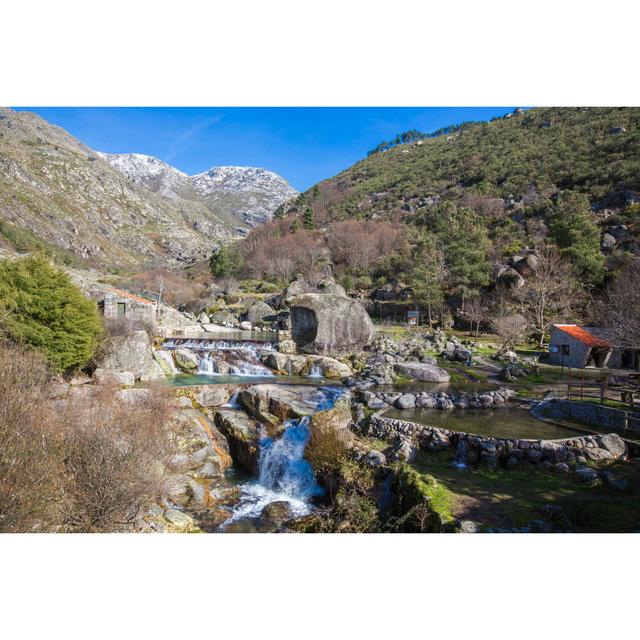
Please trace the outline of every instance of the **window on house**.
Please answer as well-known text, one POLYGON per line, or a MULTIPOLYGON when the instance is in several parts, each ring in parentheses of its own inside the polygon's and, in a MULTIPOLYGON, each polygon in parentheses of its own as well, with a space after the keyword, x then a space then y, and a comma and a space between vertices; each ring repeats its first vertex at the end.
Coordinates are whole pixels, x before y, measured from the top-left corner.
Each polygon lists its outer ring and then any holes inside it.
POLYGON ((126 313, 126 304, 122 302, 118 302, 117 305, 117 317, 120 318, 124 318, 126 313))

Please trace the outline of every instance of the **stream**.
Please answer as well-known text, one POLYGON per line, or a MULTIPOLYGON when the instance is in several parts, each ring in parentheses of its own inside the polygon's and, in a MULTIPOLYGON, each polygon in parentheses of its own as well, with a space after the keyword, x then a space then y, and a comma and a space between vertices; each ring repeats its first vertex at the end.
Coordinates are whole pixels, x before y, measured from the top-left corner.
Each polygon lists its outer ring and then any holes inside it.
MULTIPOLYGON (((237 484, 241 491, 241 497, 233 508, 229 517, 219 528, 223 531, 234 524, 234 530, 242 530, 242 523, 249 525, 258 522, 266 507, 273 503, 286 503, 290 517, 301 517, 310 513, 313 508, 313 499, 322 495, 324 491, 317 482, 311 465, 304 457, 305 449, 310 437, 310 417, 306 416, 299 419, 286 421, 283 433, 277 438, 270 438, 265 435, 260 439, 259 468, 258 476, 237 484)), ((320 387, 316 396, 315 411, 331 409, 344 390, 338 387, 320 387)))

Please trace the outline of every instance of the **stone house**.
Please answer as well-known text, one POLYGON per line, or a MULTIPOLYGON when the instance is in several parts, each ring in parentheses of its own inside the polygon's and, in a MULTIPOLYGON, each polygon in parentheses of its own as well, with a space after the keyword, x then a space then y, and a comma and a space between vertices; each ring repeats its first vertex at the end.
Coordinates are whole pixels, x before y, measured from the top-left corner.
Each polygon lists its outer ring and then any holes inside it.
POLYGON ((103 312, 105 318, 116 319, 125 319, 144 322, 155 323, 157 315, 156 303, 136 295, 120 289, 110 288, 105 292, 103 300, 101 304, 103 312))
POLYGON ((609 368, 622 369, 640 370, 640 344, 636 347, 620 346, 616 341, 610 330, 600 327, 585 327, 589 332, 595 335, 599 338, 607 340, 613 343, 613 349, 607 365, 609 368))
POLYGON ((600 368, 611 366, 609 363, 614 347, 611 341, 597 336, 592 332, 573 324, 554 324, 551 328, 549 347, 549 356, 548 360, 551 364, 569 366, 575 368, 595 367, 600 368))

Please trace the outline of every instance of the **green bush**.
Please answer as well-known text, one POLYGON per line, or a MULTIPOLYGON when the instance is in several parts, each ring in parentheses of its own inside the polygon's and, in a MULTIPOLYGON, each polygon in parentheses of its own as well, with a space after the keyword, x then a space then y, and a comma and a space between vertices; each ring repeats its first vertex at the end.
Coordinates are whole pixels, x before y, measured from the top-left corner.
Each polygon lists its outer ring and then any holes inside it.
POLYGON ((79 288, 74 285, 66 273, 54 267, 42 256, 30 256, 22 259, 0 261, 0 331, 12 342, 31 346, 44 354, 47 359, 57 371, 62 372, 82 366, 90 359, 96 347, 102 329, 100 319, 95 303, 85 298, 79 288))

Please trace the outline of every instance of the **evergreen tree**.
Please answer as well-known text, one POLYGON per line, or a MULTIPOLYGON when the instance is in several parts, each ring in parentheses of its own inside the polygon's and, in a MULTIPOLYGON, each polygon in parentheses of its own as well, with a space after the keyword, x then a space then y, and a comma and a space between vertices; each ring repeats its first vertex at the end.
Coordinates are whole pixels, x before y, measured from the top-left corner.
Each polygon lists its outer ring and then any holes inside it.
POLYGON ((238 250, 230 246, 222 246, 214 250, 209 260, 210 269, 214 277, 221 278, 237 275, 241 269, 243 261, 242 256, 238 250))
POLYGON ((563 255, 570 259, 576 270, 578 277, 584 282, 594 285, 600 284, 604 276, 604 257, 600 250, 600 232, 592 216, 588 197, 583 194, 571 191, 565 191, 559 194, 556 204, 548 213, 547 220, 552 237, 560 248, 563 255))
POLYGON ((304 228, 307 229, 312 230, 316 228, 314 214, 313 210, 308 204, 304 210, 302 222, 304 228))
POLYGON ((86 364, 94 352, 102 327, 96 304, 86 298, 65 272, 55 268, 43 256, 31 256, 18 260, 0 260, 0 330, 10 342, 32 346, 43 354, 57 371, 63 372, 86 364))
POLYGON ((408 284, 412 287, 414 299, 419 306, 426 311, 429 327, 433 322, 434 311, 441 308, 444 301, 443 293, 444 271, 444 258, 441 251, 437 249, 435 239, 431 234, 422 233, 413 248, 411 258, 411 269, 408 275, 408 284))
POLYGON ((491 247, 486 228, 479 217, 473 210, 466 208, 457 208, 450 203, 436 208, 431 219, 443 249, 451 288, 461 296, 461 306, 463 310, 465 297, 478 293, 481 288, 487 286, 490 282, 490 264, 488 256, 491 247))

